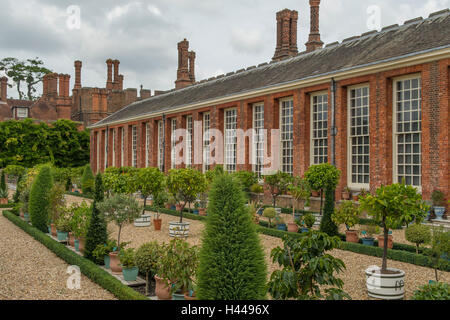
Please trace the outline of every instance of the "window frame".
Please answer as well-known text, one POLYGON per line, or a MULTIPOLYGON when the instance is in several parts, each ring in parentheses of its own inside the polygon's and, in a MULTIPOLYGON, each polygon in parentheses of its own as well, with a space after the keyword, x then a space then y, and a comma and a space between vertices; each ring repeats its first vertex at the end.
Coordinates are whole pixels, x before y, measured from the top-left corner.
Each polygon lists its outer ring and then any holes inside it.
POLYGON ((210 141, 211 135, 210 137, 211 123, 211 116, 210 112, 204 112, 202 118, 203 118, 202 125, 202 131, 203 157, 203 165, 202 163, 203 172, 210 170, 210 165, 211 167, 210 160, 210 141), (208 125, 209 126, 205 126, 206 121, 207 121, 208 125), (206 120, 206 116, 208 119, 206 120), (206 135, 206 140, 205 138, 206 135))
MULTIPOLYGON (((237 108, 233 107, 234 108, 228 108, 224 110, 224 170, 229 173, 232 173, 237 171, 237 129, 238 125, 237 120, 237 108), (235 146, 234 155, 234 163, 229 165, 228 160, 227 145, 228 145, 227 141, 227 112, 231 112, 229 111, 234 111, 235 115, 235 134, 234 138, 235 142, 233 145, 235 146), (228 170, 228 166, 235 166, 234 170, 228 170)), ((228 129, 229 130, 234 130, 232 129, 228 129)))
POLYGON ((137 148, 137 141, 138 137, 137 136, 137 127, 138 126, 134 125, 132 127, 132 142, 131 146, 132 156, 132 167, 137 168, 138 166, 138 161, 137 157, 138 155, 137 148))
MULTIPOLYGON (((329 106, 329 97, 328 92, 329 91, 326 90, 322 91, 314 92, 314 93, 310 95, 310 165, 316 165, 329 162, 328 156, 329 146, 329 129, 330 127, 328 122, 329 106), (319 163, 315 163, 314 147, 314 141, 319 139, 314 139, 314 110, 313 112, 314 106, 314 97, 320 96, 324 96, 326 95, 327 97, 327 131, 326 129, 327 135, 326 139, 327 141, 326 148, 327 152, 326 153, 326 157, 327 161, 325 162, 319 163)), ((320 138, 323 139, 325 138, 320 138)))
POLYGON ((170 126, 171 132, 171 169, 175 169, 176 167, 176 133, 175 135, 177 128, 177 118, 171 118, 170 120, 171 128, 170 126))
POLYGON ((193 120, 193 116, 191 115, 187 115, 186 118, 186 158, 185 160, 186 168, 191 168, 193 164, 193 127, 194 125, 193 120))
POLYGON ((252 125, 253 133, 252 138, 253 136, 252 143, 252 171, 258 175, 258 179, 262 179, 264 171, 264 135, 265 123, 264 119, 265 113, 265 107, 264 102, 259 102, 252 105, 252 125), (258 119, 260 121, 262 121, 262 127, 257 126, 257 113, 262 113, 262 119, 258 119), (259 164, 261 167, 259 171, 258 169, 258 158, 262 158, 262 162, 263 163, 259 164), (262 108, 262 112, 257 110, 258 107, 262 108), (262 130, 261 134, 256 130, 262 130))
POLYGON ((279 140, 280 144, 279 149, 280 152, 279 157, 279 162, 281 166, 280 171, 293 175, 294 171, 294 120, 293 122, 294 114, 294 98, 295 97, 291 96, 289 97, 283 98, 279 100, 279 124, 280 136, 279 140), (291 142, 292 148, 292 172, 286 172, 284 169, 285 163, 284 165, 283 158, 283 150, 284 152, 283 142, 289 142, 289 140, 283 140, 283 118, 282 114, 283 108, 283 103, 285 103, 286 102, 291 102, 292 104, 292 138, 291 142))
POLYGON ((158 133, 157 137, 158 145, 157 164, 157 165, 161 172, 163 168, 163 151, 164 153, 163 146, 163 130, 164 130, 163 126, 163 122, 162 120, 158 120, 157 125, 157 129, 158 133))

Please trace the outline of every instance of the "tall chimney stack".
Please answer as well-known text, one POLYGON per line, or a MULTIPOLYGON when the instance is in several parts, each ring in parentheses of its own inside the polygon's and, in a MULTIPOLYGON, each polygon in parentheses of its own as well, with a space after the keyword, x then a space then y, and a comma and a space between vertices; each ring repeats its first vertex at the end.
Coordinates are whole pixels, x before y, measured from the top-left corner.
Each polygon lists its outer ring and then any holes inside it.
POLYGON ((178 44, 178 62, 177 79, 175 83, 176 85, 176 89, 184 88, 192 84, 189 71, 189 42, 185 39, 178 44))
POLYGON ((82 62, 77 60, 74 64, 75 68, 75 82, 74 89, 81 89, 81 74, 82 62))
POLYGON ((298 12, 294 10, 285 9, 276 13, 277 25, 277 44, 275 54, 272 61, 279 61, 291 57, 298 55, 297 39, 298 19, 298 12))
POLYGON ((107 66, 107 80, 106 87, 108 90, 112 90, 113 88, 112 71, 113 65, 113 61, 112 59, 108 59, 106 62, 107 66))
POLYGON ((319 24, 320 26, 319 19, 320 0, 310 0, 311 13, 310 14, 310 32, 309 39, 306 45, 307 52, 311 52, 322 48, 324 43, 321 41, 320 37, 319 24))
POLYGON ((7 77, 3 77, 1 78, 0 79, 0 99, 2 102, 6 102, 7 98, 7 87, 8 79, 7 77))
POLYGON ((120 90, 119 87, 120 87, 119 70, 119 66, 120 62, 119 60, 115 60, 113 61, 114 67, 114 71, 113 88, 116 90, 120 90))
POLYGON ((58 96, 58 74, 54 73, 51 73, 48 78, 49 79, 48 86, 48 93, 53 96, 58 96))

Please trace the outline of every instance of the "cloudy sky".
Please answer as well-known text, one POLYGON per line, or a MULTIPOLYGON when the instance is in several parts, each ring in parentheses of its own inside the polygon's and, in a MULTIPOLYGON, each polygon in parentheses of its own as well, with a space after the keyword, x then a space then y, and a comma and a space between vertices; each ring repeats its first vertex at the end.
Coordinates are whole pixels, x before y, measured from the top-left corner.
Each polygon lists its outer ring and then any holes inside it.
MULTIPOLYGON (((166 90, 174 87, 177 65, 177 43, 186 37, 190 42, 190 50, 197 51, 196 78, 200 80, 261 63, 270 61, 274 53, 276 40, 276 12, 285 8, 296 9, 299 13, 298 46, 302 52, 309 33, 309 0, 107 0, 22 0, 0 0, 0 58, 13 57, 22 59, 38 57, 43 60, 48 68, 56 72, 71 74, 71 88, 74 80, 73 60, 83 60, 82 86, 104 87, 106 80, 106 59, 111 58, 121 60, 120 73, 124 75, 124 87, 137 88, 141 85, 152 90, 166 90), (79 23, 75 9, 79 8, 80 18, 79 23)), ((426 18, 430 13, 450 7, 450 0, 322 0, 320 12, 320 25, 322 40, 326 43, 337 41, 381 27, 405 21, 420 16, 426 18)), ((8 95, 17 96, 11 88, 8 95)))

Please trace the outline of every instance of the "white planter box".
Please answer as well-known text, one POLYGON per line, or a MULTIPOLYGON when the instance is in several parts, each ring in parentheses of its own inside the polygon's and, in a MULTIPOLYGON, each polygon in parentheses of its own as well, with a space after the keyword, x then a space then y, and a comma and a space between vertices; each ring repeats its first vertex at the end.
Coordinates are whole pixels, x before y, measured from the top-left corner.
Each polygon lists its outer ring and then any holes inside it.
POLYGON ((145 214, 147 215, 141 215, 141 218, 135 220, 134 222, 134 226, 139 227, 149 227, 151 224, 151 215, 145 214))
POLYGON ((366 284, 369 297, 376 298, 386 300, 399 300, 404 298, 405 288, 405 272, 399 269, 392 268, 388 268, 388 272, 389 271, 397 272, 394 274, 383 274, 379 273, 381 268, 375 266, 371 266, 365 271, 366 275, 366 284))
POLYGON ((170 222, 169 225, 169 233, 170 237, 179 238, 187 238, 189 234, 189 229, 190 223, 186 222, 181 223, 177 222, 170 222))

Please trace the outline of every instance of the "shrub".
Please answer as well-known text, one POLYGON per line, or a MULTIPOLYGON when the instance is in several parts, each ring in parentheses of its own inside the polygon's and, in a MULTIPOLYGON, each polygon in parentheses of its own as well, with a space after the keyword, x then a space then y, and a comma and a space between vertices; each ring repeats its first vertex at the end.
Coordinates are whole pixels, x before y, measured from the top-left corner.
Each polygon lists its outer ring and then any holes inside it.
POLYGON ((0 198, 8 199, 8 190, 6 182, 5 173, 4 169, 1 173, 0 184, 0 198))
POLYGON ((94 176, 92 171, 90 165, 86 165, 86 166, 83 173, 81 181, 81 188, 83 193, 86 194, 92 194, 94 190, 94 176))
MULTIPOLYGON (((305 202, 305 206, 309 206, 310 198, 311 191, 309 185, 306 180, 299 177, 295 177, 292 183, 289 185, 288 189, 292 196, 294 201, 304 200, 305 202)), ((293 204, 293 215, 295 212, 295 201, 293 204)))
POLYGON ((439 280, 438 269, 442 269, 448 263, 445 259, 449 259, 448 255, 450 252, 450 231, 445 231, 443 227, 434 227, 432 234, 432 245, 431 250, 429 253, 432 261, 432 265, 435 270, 435 275, 437 283, 439 280))
POLYGON ((267 187, 269 190, 272 196, 273 202, 273 206, 276 207, 276 203, 277 199, 280 195, 285 194, 288 190, 288 188, 292 181, 292 177, 289 174, 279 171, 276 173, 277 174, 264 176, 264 182, 267 187))
POLYGON ((154 168, 143 168, 138 170, 134 180, 135 185, 135 189, 141 193, 144 198, 144 206, 142 214, 144 214, 147 201, 147 196, 148 198, 151 194, 155 199, 159 193, 162 193, 164 189, 165 179, 164 174, 160 172, 159 168, 154 168))
POLYGON ((65 211, 61 213, 56 221, 55 220, 56 229, 61 232, 70 232, 71 230, 71 216, 69 210, 65 210, 65 211))
POLYGON ((277 216, 277 212, 276 212, 275 208, 265 208, 263 212, 263 217, 265 217, 269 219, 269 228, 273 227, 272 226, 271 221, 277 216))
POLYGON ((50 206, 50 192, 52 188, 53 182, 49 166, 43 166, 40 171, 32 185, 30 193, 29 204, 29 212, 32 225, 44 233, 48 232, 48 228, 47 225, 49 216, 50 206))
POLYGON ((49 198, 49 218, 50 222, 55 222, 58 220, 61 210, 66 207, 65 192, 64 186, 60 184, 56 183, 55 183, 51 189, 50 191, 49 198))
POLYGON ((244 171, 238 171, 232 174, 237 178, 237 179, 241 185, 242 188, 246 195, 249 196, 250 190, 252 186, 258 182, 258 178, 255 172, 248 171, 242 170, 244 171))
POLYGON ((302 216, 302 220, 301 221, 305 224, 308 229, 311 229, 313 227, 316 220, 316 218, 313 214, 309 213, 307 213, 302 216))
POLYGON ((430 242, 431 240, 431 231, 429 227, 425 225, 416 223, 408 227, 405 231, 405 236, 406 240, 416 245, 416 252, 418 255, 419 251, 419 247, 421 244, 425 244, 430 242))
POLYGON ((325 298, 328 300, 341 300, 345 298, 351 299, 349 295, 342 290, 343 285, 343 281, 334 275, 345 269, 345 265, 342 260, 335 258, 326 252, 340 247, 340 241, 338 237, 330 237, 326 234, 315 231, 310 231, 306 235, 296 239, 287 237, 283 238, 284 248, 278 247, 272 250, 271 255, 272 260, 280 265, 282 269, 273 272, 268 283, 269 291, 273 298, 279 300, 295 299, 302 300, 313 300, 325 298), (324 290, 326 296, 323 295, 320 286, 327 286, 324 290))
POLYGON ((203 237, 198 274, 198 290, 197 297, 202 300, 257 300, 264 299, 266 295, 266 264, 263 249, 250 213, 245 207, 245 198, 239 185, 231 176, 221 175, 214 180, 210 194, 210 201, 206 226, 203 237))
POLYGON ((421 286, 418 291, 417 289, 414 293, 412 300, 450 300, 450 285, 447 283, 437 282, 433 282, 427 285, 421 286))
POLYGON ((73 203, 69 209, 71 212, 72 216, 70 224, 71 226, 71 230, 76 238, 86 238, 87 233, 92 213, 92 208, 84 201, 80 204, 73 203))
POLYGON ((102 180, 102 176, 100 173, 96 176, 95 185, 94 201, 92 205, 92 213, 89 225, 86 236, 86 241, 85 245, 84 256, 90 260, 99 264, 101 263, 103 259, 98 259, 93 255, 93 251, 98 245, 106 243, 108 238, 107 233, 107 227, 105 219, 98 209, 97 204, 104 200, 104 193, 102 180))
POLYGON ((345 224, 345 225, 348 231, 349 230, 359 222, 359 213, 358 208, 354 202, 350 201, 346 201, 342 202, 338 209, 336 209, 332 215, 332 220, 336 225, 345 224))
POLYGON ((126 269, 132 268, 136 266, 135 255, 135 249, 133 248, 129 248, 120 251, 119 258, 121 266, 126 269))
POLYGON ((432 200, 433 206, 445 206, 445 196, 443 192, 439 190, 434 190, 432 193, 432 200))
POLYGON ((140 272, 146 275, 146 283, 147 281, 146 290, 146 295, 148 295, 149 275, 155 275, 157 270, 157 264, 162 255, 162 248, 156 240, 152 242, 146 243, 140 246, 136 252, 135 258, 137 267, 138 267, 140 272))
POLYGON ((331 236, 336 236, 339 234, 337 225, 332 221, 332 215, 335 210, 335 193, 334 189, 329 186, 327 186, 325 190, 325 198, 324 211, 322 219, 320 225, 320 231, 325 233, 331 236))

